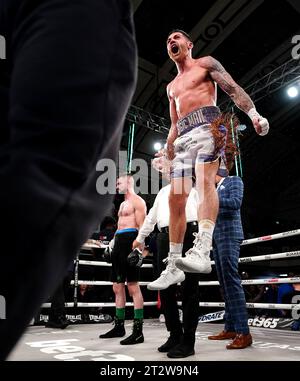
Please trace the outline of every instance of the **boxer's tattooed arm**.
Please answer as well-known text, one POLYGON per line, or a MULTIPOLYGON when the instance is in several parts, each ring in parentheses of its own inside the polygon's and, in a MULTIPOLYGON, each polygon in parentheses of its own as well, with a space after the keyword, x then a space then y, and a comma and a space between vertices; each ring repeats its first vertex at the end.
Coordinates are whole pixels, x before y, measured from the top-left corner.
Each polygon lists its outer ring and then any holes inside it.
POLYGON ((201 61, 201 66, 203 66, 208 70, 211 77, 221 88, 224 91, 229 95, 236 105, 239 108, 246 113, 255 106, 247 93, 235 82, 231 76, 217 60, 212 57, 204 57, 200 59, 201 61))

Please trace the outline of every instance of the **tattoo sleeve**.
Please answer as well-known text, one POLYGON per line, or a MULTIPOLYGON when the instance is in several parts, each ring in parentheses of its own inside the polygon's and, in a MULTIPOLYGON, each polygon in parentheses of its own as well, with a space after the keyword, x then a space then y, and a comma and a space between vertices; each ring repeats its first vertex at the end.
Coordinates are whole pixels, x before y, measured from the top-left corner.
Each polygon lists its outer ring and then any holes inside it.
POLYGON ((221 88, 224 91, 229 95, 239 109, 240 109, 246 113, 248 113, 250 109, 254 107, 253 102, 248 94, 235 82, 231 76, 218 61, 211 57, 206 57, 207 60, 206 65, 211 77, 221 88))

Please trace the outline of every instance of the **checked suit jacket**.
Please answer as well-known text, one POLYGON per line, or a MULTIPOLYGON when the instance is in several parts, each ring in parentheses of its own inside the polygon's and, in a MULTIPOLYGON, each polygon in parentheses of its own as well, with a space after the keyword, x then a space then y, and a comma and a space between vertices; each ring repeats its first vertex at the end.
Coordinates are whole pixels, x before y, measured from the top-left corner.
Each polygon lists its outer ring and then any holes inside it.
POLYGON ((244 187, 242 179, 237 176, 227 176, 223 181, 217 190, 219 198, 219 212, 214 232, 214 240, 216 243, 236 240, 243 240, 244 236, 241 218, 240 209, 242 204, 244 187))

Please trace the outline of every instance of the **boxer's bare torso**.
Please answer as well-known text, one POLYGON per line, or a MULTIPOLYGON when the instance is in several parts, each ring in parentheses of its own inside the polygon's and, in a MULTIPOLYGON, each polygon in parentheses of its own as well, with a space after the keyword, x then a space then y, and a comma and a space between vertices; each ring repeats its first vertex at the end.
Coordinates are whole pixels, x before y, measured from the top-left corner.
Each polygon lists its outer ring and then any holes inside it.
POLYGON ((185 71, 178 74, 172 82, 168 86, 168 93, 169 97, 175 104, 176 116, 179 120, 189 113, 203 106, 216 106, 216 86, 209 74, 208 70, 201 66, 201 57, 200 59, 191 61, 185 71))
POLYGON ((117 184, 117 188, 119 192, 124 194, 125 200, 121 204, 119 209, 118 218, 118 230, 133 228, 139 229, 143 223, 144 219, 146 215, 146 205, 144 200, 134 192, 134 181, 131 175, 125 175, 118 177, 117 184))
POLYGON ((133 197, 129 199, 124 201, 120 206, 119 212, 118 215, 118 230, 120 230, 128 228, 134 228, 138 229, 139 227, 136 220, 135 209, 135 198, 141 198, 138 196, 133 196, 133 197))

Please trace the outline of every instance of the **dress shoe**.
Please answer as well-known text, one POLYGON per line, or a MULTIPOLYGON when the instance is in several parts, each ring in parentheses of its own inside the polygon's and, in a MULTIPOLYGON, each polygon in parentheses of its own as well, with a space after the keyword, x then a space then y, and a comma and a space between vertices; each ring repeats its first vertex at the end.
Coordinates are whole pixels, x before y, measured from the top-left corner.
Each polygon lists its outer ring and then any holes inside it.
POLYGON ((209 341, 210 340, 223 340, 234 339, 237 334, 235 332, 229 331, 224 331, 223 329, 223 331, 217 334, 218 335, 214 335, 208 336, 209 341))
POLYGON ((158 348, 159 353, 160 352, 164 352, 166 353, 168 352, 173 348, 180 343, 180 341, 181 337, 179 336, 170 335, 170 336, 166 342, 158 348))
POLYGON ((195 354, 194 347, 190 345, 182 343, 181 343, 172 348, 167 354, 168 357, 171 358, 183 358, 194 355, 195 354))
POLYGON ((227 344, 226 348, 229 349, 243 349, 251 345, 252 343, 252 337, 250 333, 248 334, 237 334, 233 341, 229 344, 227 344))

